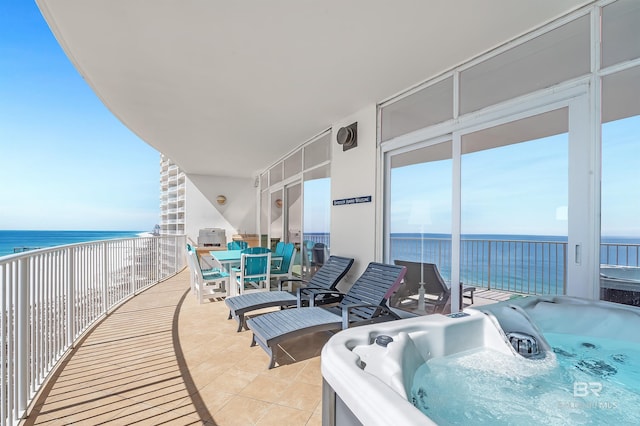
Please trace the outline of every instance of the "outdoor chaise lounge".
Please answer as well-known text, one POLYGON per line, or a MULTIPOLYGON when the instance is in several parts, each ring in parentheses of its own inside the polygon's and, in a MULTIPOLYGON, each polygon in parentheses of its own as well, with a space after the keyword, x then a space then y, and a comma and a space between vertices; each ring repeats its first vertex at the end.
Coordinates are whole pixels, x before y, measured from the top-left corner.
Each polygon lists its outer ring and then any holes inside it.
MULTIPOLYGON (((424 283, 425 296, 425 304, 433 307, 433 313, 444 313, 450 300, 451 292, 449 287, 443 279, 436 265, 432 263, 424 263, 401 260, 396 260, 393 262, 397 265, 406 267, 407 271, 404 279, 405 283, 399 291, 394 294, 390 301, 390 306, 400 308, 406 307, 407 303, 410 305, 416 305, 418 300, 415 296, 419 293, 421 279, 424 283)), ((470 286, 462 286, 462 294, 466 296, 470 297, 472 305, 475 288, 470 286)))
MULTIPOLYGON (((238 332, 242 331, 243 325, 246 329, 245 316, 247 312, 269 307, 301 306, 308 304, 309 296, 313 291, 326 291, 335 292, 337 285, 349 270, 355 259, 337 256, 331 256, 327 262, 316 273, 304 287, 299 288, 297 292, 282 291, 282 283, 287 282, 305 282, 300 279, 286 278, 280 279, 278 291, 245 294, 226 298, 225 303, 230 308, 229 319, 235 318, 238 323, 238 332)), ((336 297, 335 293, 321 295, 314 301, 316 305, 328 303, 336 303, 342 300, 340 296, 336 297)))
POLYGON ((258 344, 270 355, 269 368, 274 367, 278 344, 282 341, 313 332, 347 329, 350 325, 363 325, 398 318, 386 305, 386 301, 399 287, 406 271, 405 267, 372 262, 343 297, 339 305, 330 307, 322 307, 314 306, 314 299, 323 293, 315 291, 310 300, 310 307, 283 310, 254 317, 247 320, 247 326, 253 333, 252 346, 258 344))

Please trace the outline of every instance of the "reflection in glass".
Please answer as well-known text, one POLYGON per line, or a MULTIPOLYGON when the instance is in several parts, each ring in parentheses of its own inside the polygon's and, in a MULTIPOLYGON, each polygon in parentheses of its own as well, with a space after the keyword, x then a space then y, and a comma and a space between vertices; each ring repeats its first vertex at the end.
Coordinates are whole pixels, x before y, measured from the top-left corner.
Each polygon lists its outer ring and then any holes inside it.
POLYGON ((286 223, 287 232, 285 241, 289 243, 294 243, 297 251, 296 258, 294 262, 294 274, 300 277, 301 273, 300 264, 301 266, 300 254, 302 234, 302 204, 301 183, 286 187, 286 198, 287 202, 286 223))
POLYGON ((277 243, 283 239, 283 189, 271 193, 270 212, 271 223, 270 228, 270 242, 269 247, 274 251, 277 243))
POLYGON ((330 217, 331 195, 329 171, 329 166, 324 166, 305 173, 304 178, 304 219, 301 249, 301 260, 302 272, 305 279, 310 278, 329 254, 330 246, 330 217))
POLYGON ((269 195, 268 191, 262 191, 261 194, 260 220, 260 230, 261 236, 260 245, 263 247, 268 247, 269 245, 268 239, 269 223, 268 219, 269 211, 269 195))
POLYGON ((602 133, 601 222, 600 273, 601 299, 631 305, 640 306, 640 215, 640 66, 603 78, 602 133))
POLYGON ((451 140, 408 152, 392 156, 389 187, 390 216, 389 221, 389 246, 387 250, 390 262, 401 260, 432 263, 436 264, 445 280, 449 282, 451 274, 452 163, 452 148, 451 140))
POLYGON ((564 294, 566 282, 566 245, 568 233, 567 209, 568 203, 568 110, 564 108, 462 136, 461 183, 461 230, 460 277, 464 284, 525 293, 544 294, 564 294))

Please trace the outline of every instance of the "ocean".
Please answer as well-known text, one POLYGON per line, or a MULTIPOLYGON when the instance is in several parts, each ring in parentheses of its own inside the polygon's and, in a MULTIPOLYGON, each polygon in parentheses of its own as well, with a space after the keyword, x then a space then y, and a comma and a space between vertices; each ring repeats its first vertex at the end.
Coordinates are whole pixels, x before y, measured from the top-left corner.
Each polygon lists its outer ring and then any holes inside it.
POLYGON ((24 248, 28 249, 43 248, 92 241, 122 238, 130 238, 139 236, 144 231, 48 231, 30 230, 26 231, 20 230, 0 230, 0 256, 14 254, 14 249, 22 250, 24 248))
MULTIPOLYGON (((558 236, 506 235, 463 235, 461 261, 461 279, 465 284, 526 293, 551 294, 563 294, 566 276, 565 265, 567 256, 566 237, 558 236)), ((443 234, 395 233, 391 235, 390 257, 391 262, 395 259, 436 263, 445 281, 450 281, 451 271, 451 236, 443 234)), ((43 248, 61 245, 109 239, 138 237, 142 231, 0 231, 0 256, 14 254, 14 249, 27 248, 43 248)), ((601 263, 612 265, 640 266, 640 237, 603 237, 600 250, 601 263)), ((304 238, 330 246, 329 234, 323 233, 306 234, 304 238)))
MULTIPOLYGON (((558 295, 563 294, 566 283, 565 265, 569 256, 566 236, 474 234, 462 236, 460 260, 461 264, 460 279, 466 285, 525 293, 548 294, 558 295)), ((390 237, 390 261, 398 259, 436 264, 445 281, 450 282, 451 274, 451 236, 445 234, 393 233, 390 237)), ((636 267, 640 266, 640 237, 602 237, 600 249, 601 264, 631 266, 636 267)), ((322 242, 330 246, 328 234, 315 233, 305 237, 317 242, 322 242)))
MULTIPOLYGON (((564 294, 566 283, 566 266, 569 256, 566 236, 506 235, 483 234, 485 235, 463 235, 461 241, 460 268, 460 280, 466 285, 523 293, 547 294, 556 295, 564 294)), ((391 234, 390 258, 433 263, 437 265, 445 281, 450 282, 451 274, 451 239, 450 235, 424 234, 421 239, 421 234, 391 234)), ((640 237, 603 237, 600 246, 600 263, 609 265, 640 266, 640 237)))

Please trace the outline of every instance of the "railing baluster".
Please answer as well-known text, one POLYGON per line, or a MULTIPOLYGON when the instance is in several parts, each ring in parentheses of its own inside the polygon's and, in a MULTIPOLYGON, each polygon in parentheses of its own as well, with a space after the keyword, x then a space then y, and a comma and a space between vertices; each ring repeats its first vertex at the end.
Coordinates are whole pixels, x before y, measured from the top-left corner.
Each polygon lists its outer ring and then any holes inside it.
POLYGON ((52 369, 75 343, 76 339, 112 307, 122 302, 142 289, 154 284, 185 267, 182 254, 186 243, 185 236, 163 236, 152 238, 129 239, 95 243, 76 244, 0 257, 0 334, 3 344, 0 353, 0 375, 3 379, 0 386, 0 426, 17 424, 28 406, 31 398, 36 394, 52 369), (171 250, 175 255, 172 260, 161 248, 171 250), (162 264, 171 259, 172 263, 163 268, 162 264))
MULTIPOLYGON (((75 258, 73 249, 69 248, 66 252, 67 259, 67 263, 66 267, 67 271, 67 295, 66 299, 67 303, 67 340, 66 344, 71 347, 74 340, 74 324, 76 320, 74 309, 74 290, 77 283, 77 276, 80 275, 75 273, 75 258)), ((77 266, 81 267, 82 263, 77 266)))
MULTIPOLYGON (((6 300, 6 288, 7 290, 9 280, 5 278, 5 276, 8 265, 0 264, 0 337, 4 343, 8 340, 6 334, 7 311, 6 300)), ((5 426, 9 417, 6 402, 7 402, 8 382, 6 387, 5 385, 0 386, 0 425, 5 426)), ((0 377, 4 378, 7 377, 7 368, 8 359, 7 352, 8 348, 4 344, 0 351, 0 377)))
POLYGON ((492 241, 488 241, 488 258, 487 265, 488 263, 487 272, 487 289, 491 291, 491 255, 492 251, 491 249, 492 241))
POLYGON ((29 310, 28 302, 29 272, 29 258, 25 257, 19 260, 18 265, 18 276, 17 301, 15 317, 17 332, 16 352, 17 356, 16 361, 17 366, 16 371, 16 379, 17 393, 16 397, 17 407, 17 416, 21 417, 26 410, 29 384, 28 383, 28 372, 27 370, 29 359, 28 353, 29 339, 27 328, 29 320, 28 318, 29 310))

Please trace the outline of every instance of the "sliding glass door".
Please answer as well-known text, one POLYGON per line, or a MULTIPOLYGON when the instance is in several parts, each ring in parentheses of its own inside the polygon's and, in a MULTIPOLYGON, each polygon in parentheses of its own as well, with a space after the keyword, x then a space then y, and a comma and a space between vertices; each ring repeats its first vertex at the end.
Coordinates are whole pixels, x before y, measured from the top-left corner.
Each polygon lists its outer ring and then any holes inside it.
POLYGON ((452 283, 524 294, 572 295, 591 298, 598 290, 593 275, 597 259, 595 210, 592 202, 597 183, 594 172, 594 141, 585 135, 589 112, 586 90, 575 88, 553 102, 514 106, 490 117, 467 122, 463 129, 446 136, 388 151, 385 161, 387 172, 385 230, 385 260, 391 262, 398 259, 435 263, 451 288, 452 306, 459 306, 459 286, 452 283))
POLYGON ((601 204, 600 296, 604 300, 638 306, 640 305, 640 219, 640 138, 640 67, 636 67, 605 76, 602 80, 602 159, 601 204))
POLYGON ((392 261, 399 260, 432 263, 436 264, 444 278, 448 281, 451 273, 452 167, 452 141, 446 137, 441 140, 428 141, 419 148, 397 153, 391 157, 388 166, 390 170, 388 183, 389 211, 388 229, 387 258, 392 261))
POLYGON ((543 113, 496 125, 461 135, 460 279, 464 284, 520 293, 545 294, 565 294, 568 232, 568 171, 569 167, 568 106, 543 113))
POLYGON ((320 266, 324 263, 330 252, 330 208, 331 204, 330 173, 329 165, 324 165, 305 172, 303 186, 304 193, 303 238, 301 249, 301 265, 302 274, 305 279, 310 279, 320 266))

